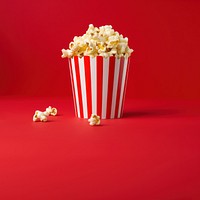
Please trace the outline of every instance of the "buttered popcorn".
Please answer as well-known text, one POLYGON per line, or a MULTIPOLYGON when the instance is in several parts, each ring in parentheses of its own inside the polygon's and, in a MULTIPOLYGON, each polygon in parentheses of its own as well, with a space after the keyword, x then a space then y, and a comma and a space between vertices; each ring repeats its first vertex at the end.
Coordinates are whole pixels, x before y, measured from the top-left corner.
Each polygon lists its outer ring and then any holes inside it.
POLYGON ((50 106, 47 108, 46 109, 43 113, 47 116, 52 115, 52 116, 56 116, 57 114, 57 109, 55 108, 53 108, 50 106))
POLYGON ((62 58, 66 58, 66 57, 70 58, 74 56, 80 56, 78 57, 89 56, 93 57, 98 56, 108 57, 111 56, 115 56, 119 58, 124 56, 125 57, 129 57, 133 51, 133 50, 129 48, 128 43, 128 38, 123 36, 113 29, 111 25, 108 25, 102 26, 98 28, 93 26, 93 24, 90 24, 88 29, 84 35, 82 36, 75 36, 73 40, 69 45, 69 49, 62 49, 62 58))
POLYGON ((56 116, 57 114, 57 109, 53 107, 53 109, 50 105, 44 112, 37 110, 36 110, 34 115, 33 116, 33 121, 36 122, 40 121, 42 122, 46 122, 48 120, 48 116, 53 115, 51 116, 56 116))
POLYGON ((90 118, 89 117, 88 121, 91 126, 100 125, 100 116, 93 114, 92 114, 90 118))

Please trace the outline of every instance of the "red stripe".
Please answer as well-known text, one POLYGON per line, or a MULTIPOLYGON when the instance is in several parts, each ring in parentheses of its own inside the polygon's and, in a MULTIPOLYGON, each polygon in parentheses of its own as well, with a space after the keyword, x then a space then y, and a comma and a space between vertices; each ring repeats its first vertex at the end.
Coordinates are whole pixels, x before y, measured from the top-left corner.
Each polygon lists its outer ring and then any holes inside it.
POLYGON ((74 85, 74 81, 72 71, 71 59, 69 59, 69 68, 71 80, 72 90, 74 104, 75 114, 76 118, 77 116, 77 104, 75 96, 74 85))
POLYGON ((77 82, 78 96, 79 100, 80 112, 80 118, 83 118, 83 110, 82 97, 81 88, 80 79, 79 64, 78 60, 78 56, 74 56, 75 67, 76 75, 77 82))
POLYGON ((111 106, 112 102, 113 88, 114 75, 115 63, 115 57, 113 56, 114 57, 110 57, 109 68, 108 86, 107 104, 106 118, 109 119, 111 114, 111 106))
POLYGON ((128 58, 127 68, 126 73, 125 82, 123 96, 121 109, 120 113, 120 117, 122 117, 123 113, 124 103, 126 91, 127 86, 128 74, 129 70, 130 58, 128 58))
POLYGON ((102 92, 103 76, 103 57, 99 56, 97 56, 97 116, 98 114, 101 118, 102 114, 102 92))
POLYGON ((84 56, 85 73, 86 85, 86 89, 87 103, 88 115, 88 119, 91 116, 92 112, 92 103, 91 88, 91 79, 90 64, 90 57, 88 56, 84 56))
POLYGON ((117 90, 116 105, 115 114, 115 118, 117 118, 119 109, 119 105, 120 95, 121 89, 122 79, 124 64, 124 59, 123 56, 120 60, 120 67, 119 72, 118 85, 117 90))

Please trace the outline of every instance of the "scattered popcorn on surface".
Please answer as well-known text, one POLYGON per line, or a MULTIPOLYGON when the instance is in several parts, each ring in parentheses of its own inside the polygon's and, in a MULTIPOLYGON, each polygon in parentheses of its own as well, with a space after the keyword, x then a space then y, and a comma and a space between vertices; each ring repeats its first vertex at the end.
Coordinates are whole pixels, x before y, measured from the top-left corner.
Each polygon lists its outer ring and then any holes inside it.
POLYGON ((92 114, 90 118, 89 120, 88 118, 88 122, 91 122, 89 123, 91 126, 98 125, 100 124, 100 117, 94 114, 92 114))
POLYGON ((50 105, 44 112, 37 110, 36 110, 34 115, 33 117, 33 121, 35 122, 42 121, 40 122, 45 122, 49 119, 46 118, 50 115, 55 116, 57 115, 57 110, 56 108, 52 108, 50 105))
POLYGON ((133 51, 133 50, 128 47, 128 38, 123 36, 113 29, 111 25, 108 25, 102 26, 98 28, 93 26, 93 24, 90 24, 88 29, 84 35, 82 36, 75 36, 73 40, 74 41, 69 43, 69 49, 65 50, 66 49, 62 49, 62 58, 67 58, 65 57, 71 58, 74 56, 80 56, 78 57, 89 56, 93 57, 98 56, 108 57, 111 56, 115 56, 119 58, 124 56, 125 57, 129 57, 133 51))

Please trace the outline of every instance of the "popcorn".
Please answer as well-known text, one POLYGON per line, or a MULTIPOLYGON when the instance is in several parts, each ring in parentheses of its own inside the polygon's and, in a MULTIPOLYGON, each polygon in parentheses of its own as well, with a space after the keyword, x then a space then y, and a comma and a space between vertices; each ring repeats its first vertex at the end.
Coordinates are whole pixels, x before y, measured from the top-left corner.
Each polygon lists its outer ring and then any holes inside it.
POLYGON ((62 49, 62 58, 67 58, 65 57, 71 58, 74 56, 80 56, 78 57, 89 56, 93 57, 98 56, 108 57, 111 56, 115 56, 119 58, 124 56, 125 57, 129 57, 133 51, 133 50, 128 47, 128 39, 126 36, 125 38, 116 31, 113 29, 111 25, 107 25, 99 27, 99 28, 93 26, 95 25, 91 24, 90 24, 87 31, 86 32, 83 36, 75 36, 73 40, 69 45, 69 49, 65 50, 66 49, 62 49))
POLYGON ((89 120, 88 118, 88 122, 91 122, 89 123, 91 126, 98 125, 100 124, 100 117, 94 114, 92 114, 90 118, 89 120))
POLYGON ((50 115, 55 116, 57 115, 57 110, 56 108, 52 108, 50 105, 44 112, 37 110, 36 110, 34 115, 33 117, 33 121, 36 122, 38 121, 45 122, 47 121, 47 117, 50 115))
POLYGON ((57 114, 57 109, 56 108, 52 108, 50 105, 47 109, 46 107, 46 111, 44 111, 44 113, 46 116, 53 115, 51 116, 56 116, 57 114))
POLYGON ((47 120, 47 116, 42 112, 38 110, 36 111, 35 112, 35 113, 33 117, 33 121, 36 122, 37 121, 46 122, 47 120))
POLYGON ((62 49, 62 54, 63 52, 62 57, 62 58, 66 58, 66 57, 70 58, 73 57, 73 53, 72 50, 68 50, 62 49))

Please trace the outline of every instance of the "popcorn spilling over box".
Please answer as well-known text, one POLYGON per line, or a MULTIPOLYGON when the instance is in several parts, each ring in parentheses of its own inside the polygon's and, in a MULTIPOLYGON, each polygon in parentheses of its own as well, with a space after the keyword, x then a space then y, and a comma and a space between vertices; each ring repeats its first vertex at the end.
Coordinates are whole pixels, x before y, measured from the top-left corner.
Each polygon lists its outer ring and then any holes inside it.
POLYGON ((133 51, 128 45, 128 38, 120 34, 109 25, 102 26, 98 28, 90 24, 88 29, 84 35, 79 37, 75 36, 73 40, 69 45, 69 50, 62 49, 62 58, 69 58, 69 65, 74 103, 75 111, 75 115, 80 118, 89 118, 92 114, 100 116, 101 119, 109 119, 122 117, 125 94, 128 76, 128 72, 130 60, 130 56, 133 51))

